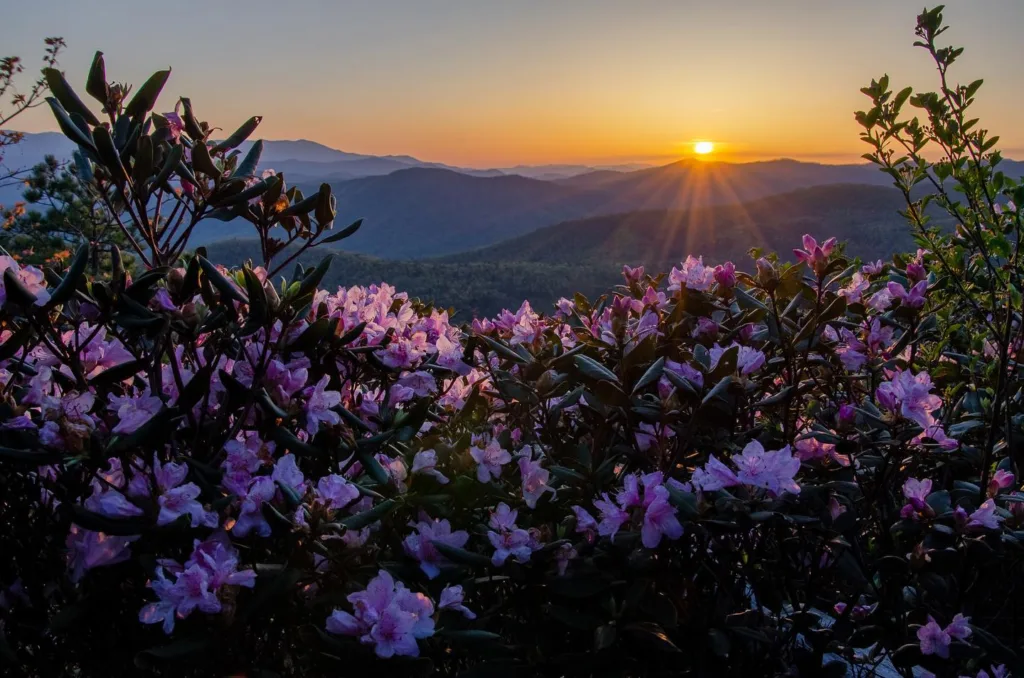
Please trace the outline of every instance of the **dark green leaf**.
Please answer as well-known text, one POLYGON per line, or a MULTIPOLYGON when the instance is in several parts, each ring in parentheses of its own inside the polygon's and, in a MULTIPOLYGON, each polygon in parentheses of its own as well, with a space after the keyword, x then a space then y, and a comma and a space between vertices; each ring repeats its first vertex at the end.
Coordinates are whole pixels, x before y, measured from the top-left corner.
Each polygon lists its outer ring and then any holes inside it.
POLYGON ((578 370, 583 374, 591 379, 608 381, 616 384, 620 383, 618 377, 611 371, 603 365, 590 357, 583 355, 578 355, 574 357, 574 362, 578 370))
POLYGON ((75 124, 65 110, 56 99, 49 96, 46 100, 54 114, 59 127, 64 135, 80 146, 95 153, 96 148, 91 135, 84 132, 75 124))
POLYGON ((450 560, 455 563, 473 566, 491 566, 491 558, 487 556, 449 545, 439 541, 432 541, 432 543, 439 552, 450 560))
POLYGON ((60 283, 53 291, 47 304, 50 308, 63 303, 69 299, 82 281, 88 264, 90 253, 90 247, 88 242, 83 242, 71 262, 65 275, 60 283))
POLYGON ((77 95, 68 83, 61 72, 54 68, 43 68, 43 73, 50 91, 68 113, 80 115, 90 125, 95 126, 100 124, 99 120, 77 95))
POLYGON ((18 329, 2 343, 0 343, 0 363, 13 357, 17 352, 23 348, 34 335, 34 331, 31 325, 27 324, 18 329))
POLYGON ((318 448, 306 442, 301 441, 294 433, 284 426, 274 426, 271 430, 271 439, 282 448, 290 451, 295 454, 303 456, 314 457, 322 456, 324 452, 318 448))
POLYGON ((262 120, 262 116, 254 116, 249 119, 225 140, 217 144, 213 149, 214 152, 230 150, 236 147, 246 140, 258 126, 262 120))
POLYGON ((392 511, 397 507, 397 502, 392 499, 387 499, 368 510, 340 520, 339 524, 350 530, 359 530, 372 524, 380 520, 392 511))
POLYGON ((131 536, 138 535, 153 525, 151 521, 143 516, 128 518, 111 518, 89 510, 78 504, 67 502, 61 504, 61 510, 67 512, 72 522, 85 529, 117 536, 131 536))
POLYGON ((107 104, 108 92, 108 84, 106 78, 104 61, 102 52, 98 51, 95 54, 87 77, 86 90, 88 94, 96 99, 105 106, 107 104))
POLYGON ((0 447, 0 464, 7 462, 23 464, 30 466, 41 466, 58 463, 63 459, 63 453, 52 451, 23 450, 6 447, 0 447))
POLYGON ((109 131, 106 127, 96 127, 93 132, 93 137, 99 159, 110 174, 117 185, 122 187, 128 182, 128 176, 109 131))
POLYGON ((724 398, 724 397, 733 381, 733 376, 726 376, 719 381, 707 394, 702 401, 702 406, 707 404, 717 398, 724 398))
POLYGON ((215 265, 210 262, 203 256, 197 256, 200 266, 210 282, 221 294, 224 298, 247 304, 248 300, 235 283, 229 280, 219 271, 215 265))
POLYGON ((141 119, 152 109, 170 74, 171 69, 155 72, 138 90, 125 109, 125 114, 133 118, 141 119))
POLYGON ((257 140, 251 147, 242 161, 237 167, 232 177, 249 177, 255 174, 260 158, 262 154, 264 145, 262 140, 257 140))
POLYGON ((92 377, 88 380, 88 384, 92 387, 99 387, 112 385, 133 377, 146 368, 152 362, 145 360, 132 360, 106 369, 92 377))
POLYGON ((27 308, 33 306, 37 299, 36 295, 27 288, 17 276, 14 268, 6 268, 3 273, 4 285, 6 297, 6 303, 27 308))
POLYGON ((359 230, 364 219, 359 219, 344 229, 322 240, 320 244, 326 244, 339 241, 349 237, 359 230))
POLYGON ((665 361, 665 357, 663 356, 657 359, 645 372, 637 382, 634 387, 632 393, 637 393, 646 386, 655 382, 661 377, 664 370, 665 361))

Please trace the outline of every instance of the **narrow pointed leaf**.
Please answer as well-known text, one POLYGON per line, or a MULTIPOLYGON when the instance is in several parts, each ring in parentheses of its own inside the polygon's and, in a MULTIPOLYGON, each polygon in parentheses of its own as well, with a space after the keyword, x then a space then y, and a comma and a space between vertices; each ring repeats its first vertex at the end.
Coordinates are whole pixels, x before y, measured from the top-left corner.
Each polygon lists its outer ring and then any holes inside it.
POLYGON ((341 520, 338 523, 350 530, 359 530, 372 524, 380 520, 392 511, 397 507, 397 502, 392 499, 387 499, 368 510, 341 520))
POLYGON ((620 379, 615 374, 603 365, 590 357, 583 355, 578 355, 574 357, 574 363, 581 373, 590 378, 597 380, 603 380, 618 384, 620 379))
POLYGON ((43 73, 50 91, 68 113, 81 115, 90 125, 95 126, 101 124, 97 118, 81 100, 70 86, 61 72, 54 68, 44 68, 43 73))
POLYGON ((96 99, 105 106, 107 102, 108 94, 108 85, 105 72, 105 65, 102 52, 97 51, 94 56, 87 79, 86 90, 88 94, 96 99))
POLYGON ((358 219, 354 223, 342 230, 321 241, 321 244, 326 244, 336 242, 347 238, 357 232, 362 225, 363 219, 358 219))
POLYGON ((82 131, 72 120, 67 112, 54 97, 48 97, 46 100, 54 114, 59 127, 64 135, 77 144, 95 153, 96 149, 94 142, 91 136, 82 131))
POLYGON ((262 120, 262 116, 254 116, 249 119, 225 140, 217 144, 213 149, 214 152, 221 152, 233 149, 245 141, 259 125, 262 120))
POLYGON ((170 176, 181 163, 184 149, 181 145, 173 145, 168 152, 160 171, 154 179, 153 185, 159 187, 169 180, 170 176))
POLYGON ((125 110, 125 114, 133 118, 140 118, 146 115, 154 106, 158 97, 171 73, 171 69, 155 72, 137 91, 125 110))
POLYGON ((232 177, 249 177, 255 175, 258 164, 263 151, 264 144, 262 140, 258 140, 252 146, 242 161, 237 167, 232 177))
POLYGON ((221 294, 224 298, 248 304, 248 299, 234 283, 226 278, 216 267, 204 257, 198 256, 200 266, 210 282, 221 294))
POLYGON ((632 391, 634 394, 650 384, 658 380, 662 375, 664 371, 665 357, 663 356, 658 358, 645 372, 637 382, 632 391))
POLYGON ((115 182, 122 187, 127 183, 128 176, 116 147, 108 129, 104 127, 96 127, 93 133, 96 148, 100 160, 110 173, 115 182))

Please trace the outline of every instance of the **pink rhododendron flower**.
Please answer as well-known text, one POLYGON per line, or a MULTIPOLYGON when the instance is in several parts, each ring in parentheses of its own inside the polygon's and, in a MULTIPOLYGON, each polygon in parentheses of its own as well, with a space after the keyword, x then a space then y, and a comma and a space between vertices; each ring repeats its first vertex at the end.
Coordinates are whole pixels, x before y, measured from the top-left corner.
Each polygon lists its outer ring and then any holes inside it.
POLYGON ((166 120, 168 124, 166 128, 170 134, 171 139, 176 143, 185 129, 184 123, 178 112, 172 112, 164 113, 163 116, 166 120))
POLYGON ((347 599, 353 608, 353 613, 335 609, 326 621, 327 632, 341 635, 358 636, 362 643, 372 645, 377 656, 384 658, 395 656, 419 656, 417 640, 434 634, 434 605, 425 595, 411 592, 400 582, 396 582, 386 571, 382 570, 367 586, 366 590, 350 594, 347 599))
POLYGON ((588 541, 591 540, 593 535, 597 533, 598 529, 598 522, 586 509, 577 505, 570 507, 576 518, 576 532, 587 535, 588 541))
POLYGON ((118 420, 117 424, 112 430, 113 434, 125 435, 133 433, 159 413, 163 407, 163 402, 157 397, 144 394, 136 398, 110 396, 110 404, 109 409, 116 412, 118 420))
POLYGON ((272 454, 275 448, 275 443, 264 443, 254 432, 239 439, 230 440, 225 443, 226 458, 221 466, 224 472, 222 485, 231 492, 238 496, 246 495, 254 473, 260 469, 264 463, 261 458, 262 454, 272 454))
POLYGON ((305 493, 307 484, 303 474, 297 465, 295 455, 291 454, 285 454, 280 457, 275 464, 271 477, 276 482, 291 489, 300 497, 305 493))
POLYGON ((642 451, 648 451, 651 447, 666 443, 667 441, 675 436, 675 431, 668 427, 656 426, 642 422, 638 426, 634 435, 638 448, 642 451))
POLYGON ((932 481, 929 479, 919 480, 912 478, 908 478, 903 485, 902 491, 904 496, 916 510, 922 510, 926 504, 926 500, 932 489, 932 481))
POLYGON ((263 516, 262 505, 266 502, 271 501, 277 492, 277 488, 272 478, 268 476, 259 476, 254 479, 240 505, 240 512, 232 529, 232 533, 239 537, 244 537, 254 530, 260 537, 268 537, 271 533, 271 527, 263 516))
POLYGON ((924 305, 927 287, 927 280, 921 280, 908 290, 898 283, 894 282, 888 282, 887 289, 892 298, 899 300, 902 306, 913 309, 921 308, 924 305))
POLYGON ((634 269, 627 265, 623 265, 622 274, 627 283, 639 282, 643 278, 645 271, 643 266, 639 266, 634 269))
POLYGON ((866 363, 868 358, 867 353, 868 347, 852 332, 848 328, 840 328, 840 336, 843 342, 837 347, 836 352, 845 369, 851 372, 858 372, 866 363))
POLYGON ((1009 488, 1013 485, 1015 478, 1014 474, 1004 469, 997 469, 990 481, 987 489, 989 496, 994 496, 998 494, 1000 490, 1009 488))
POLYGON ((643 545, 648 548, 657 548, 663 536, 673 540, 680 538, 683 533, 683 528, 676 516, 678 510, 669 503, 669 491, 664 487, 659 485, 653 489, 653 500, 649 502, 645 511, 641 533, 643 545))
POLYGON ((965 640, 973 634, 969 624, 970 618, 958 613, 957 613, 945 630, 950 637, 960 640, 965 640))
MULTIPOLYGON (((664 370, 671 371, 693 383, 698 389, 704 387, 704 378, 702 373, 687 363, 680 363, 670 359, 666 360, 664 370)), ((671 387, 670 381, 666 377, 664 380, 665 384, 671 387)))
POLYGON ((868 300, 866 305, 871 309, 880 312, 884 312, 892 305, 893 297, 892 293, 886 288, 882 288, 873 294, 868 300))
POLYGON ((306 431, 311 435, 316 435, 322 423, 332 426, 338 425, 341 421, 340 415, 331 409, 341 404, 341 396, 339 392, 325 390, 330 380, 325 374, 307 395, 306 412, 306 431))
POLYGON ((835 444, 824 443, 812 437, 799 439, 794 443, 794 447, 796 454, 800 461, 805 462, 820 459, 830 459, 842 466, 847 466, 851 463, 848 455, 844 455, 837 453, 835 444))
POLYGON ((494 530, 503 531, 509 531, 516 529, 516 522, 518 515, 518 511, 512 509, 503 502, 498 504, 494 511, 491 512, 488 523, 494 530))
POLYGON ((714 268, 704 266, 702 257, 695 258, 689 255, 680 269, 673 267, 668 277, 669 283, 668 290, 674 292, 685 288, 698 291, 708 291, 715 281, 714 268))
POLYGON ((744 484, 763 488, 776 495, 786 492, 797 494, 801 491, 794 478, 800 466, 800 460, 793 456, 789 446, 775 451, 766 451, 757 440, 749 442, 740 455, 732 458, 738 469, 737 479, 744 484))
POLYGON ((860 302, 864 293, 870 286, 870 282, 862 272, 855 272, 852 277, 850 283, 839 291, 839 295, 846 298, 848 304, 860 302))
POLYGON ((161 494, 158 500, 160 510, 157 520, 157 525, 166 525, 174 521, 183 515, 189 515, 191 527, 216 527, 218 523, 218 516, 215 512, 207 511, 197 499, 200 494, 200 488, 193 483, 187 483, 161 494))
POLYGON ((502 448, 496 439, 490 439, 484 447, 480 447, 481 442, 475 442, 470 449, 470 455, 477 464, 477 477, 480 482, 487 482, 493 478, 497 480, 501 474, 501 467, 513 460, 511 454, 502 448))
POLYGON ((904 417, 916 422, 923 428, 929 428, 936 423, 931 413, 942 406, 942 400, 936 395, 930 394, 932 383, 929 374, 923 371, 913 375, 910 371, 896 370, 889 381, 883 382, 876 391, 876 396, 881 404, 889 410, 898 411, 904 417))
POLYGON ((418 522, 409 522, 409 526, 415 529, 416 533, 408 535, 403 542, 405 552, 418 561, 423 572, 431 579, 435 578, 440 572, 439 563, 447 562, 432 542, 437 542, 450 546, 460 548, 465 545, 469 537, 468 533, 464 530, 452 531, 449 521, 433 519, 421 512, 418 522))
POLYGON ((225 586, 239 586, 251 588, 255 585, 256 574, 251 570, 238 570, 238 553, 231 545, 222 531, 203 542, 195 540, 193 553, 183 567, 171 561, 156 569, 156 578, 146 585, 157 594, 159 601, 147 604, 140 610, 139 621, 148 624, 162 623, 164 632, 169 634, 173 631, 175 620, 187 618, 196 609, 208 614, 216 614, 223 608, 218 592, 225 586), (165 567, 169 567, 176 578, 173 582, 164 575, 165 567))
POLYGON ((412 469, 411 470, 413 474, 421 474, 431 476, 440 484, 444 485, 450 483, 449 479, 436 468, 438 463, 436 450, 431 449, 417 452, 414 457, 412 469))
POLYGON ((140 538, 136 536, 115 536, 84 529, 72 523, 66 542, 68 550, 70 577, 73 582, 78 582, 88 570, 98 567, 111 565, 126 561, 130 558, 129 545, 140 538))
POLYGON ((734 343, 727 347, 722 347, 716 344, 709 350, 711 361, 710 369, 714 370, 722 357, 728 350, 734 347, 738 347, 737 362, 737 370, 742 376, 747 376, 763 367, 766 359, 764 353, 751 347, 734 343))
POLYGON ((103 490, 94 492, 84 503, 85 509, 113 518, 125 518, 142 515, 143 510, 129 501, 121 492, 104 486, 103 490))
POLYGON ((741 484, 740 480, 735 473, 713 455, 709 455, 707 464, 702 468, 695 469, 692 479, 694 486, 703 491, 714 491, 741 484))
POLYGON ((317 481, 315 492, 316 500, 332 510, 339 510, 347 507, 358 499, 360 495, 359 490, 351 483, 342 476, 335 474, 328 474, 317 481))
POLYGON ((736 270, 734 265, 730 260, 720 265, 714 266, 713 275, 715 280, 723 289, 732 289, 737 283, 736 270))
POLYGON ((616 534, 623 524, 629 521, 629 513, 621 508, 613 501, 609 497, 607 493, 602 493, 602 499, 594 501, 595 508, 597 508, 600 514, 600 522, 598 526, 598 533, 602 536, 612 537, 616 534))
POLYGON ((878 260, 872 263, 868 263, 862 266, 861 271, 867 275, 877 275, 883 272, 885 264, 882 260, 878 260))
POLYGON ((1004 518, 996 513, 996 506, 993 499, 987 499, 979 508, 970 514, 966 527, 969 529, 998 529, 1004 518))
POLYGON ((502 566, 509 557, 513 557, 517 562, 524 563, 528 562, 534 550, 539 547, 536 541, 528 531, 517 527, 515 521, 519 513, 501 502, 491 514, 489 522, 489 526, 495 531, 488 531, 488 539, 495 551, 492 557, 492 564, 498 567, 502 566))
POLYGON ((507 559, 511 556, 516 562, 523 563, 528 562, 535 548, 535 541, 528 531, 518 528, 498 533, 492 531, 487 533, 488 539, 495 550, 491 561, 494 566, 499 567, 503 566, 507 559))
POLYGON ((548 485, 550 474, 548 470, 541 468, 541 459, 531 460, 529 452, 525 455, 519 457, 519 467, 522 478, 522 491, 525 502, 530 509, 536 508, 536 501, 546 492, 550 492, 554 497, 556 490, 548 485))
POLYGON ((570 562, 578 557, 576 549, 570 544, 563 544, 555 551, 556 567, 559 576, 564 576, 570 562))
POLYGON ((456 586, 447 586, 442 590, 438 605, 438 609, 445 610, 449 610, 462 613, 465 618, 470 620, 475 619, 477 615, 464 605, 464 594, 462 586, 454 585, 456 586))
POLYGON ((811 235, 805 233, 802 243, 804 249, 794 249, 793 252, 798 260, 807 264, 816 274, 821 275, 829 257, 837 242, 836 238, 830 238, 820 245, 817 242, 811 235))
POLYGON ((940 627, 936 621, 929 615, 928 623, 920 628, 917 633, 922 654, 927 655, 936 655, 943 658, 949 658, 949 647, 951 639, 948 633, 940 627))

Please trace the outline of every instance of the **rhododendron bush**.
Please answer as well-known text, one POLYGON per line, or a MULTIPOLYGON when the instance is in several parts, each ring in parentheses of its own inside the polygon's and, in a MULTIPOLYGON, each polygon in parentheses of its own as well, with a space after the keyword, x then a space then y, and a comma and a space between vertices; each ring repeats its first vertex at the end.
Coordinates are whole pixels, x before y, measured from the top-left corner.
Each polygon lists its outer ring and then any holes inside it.
MULTIPOLYGON (((665 275, 626 266, 621 284, 601 299, 565 298, 548 314, 528 305, 464 325, 388 286, 318 289, 327 266, 286 272, 286 253, 349 235, 358 225, 334 232, 330 188, 306 199, 279 176, 253 177, 258 158, 232 154, 256 124, 216 143, 184 99, 179 114, 149 114, 166 74, 146 84, 129 104, 105 81, 99 56, 87 91, 103 101, 110 123, 99 123, 62 79, 55 79, 53 107, 80 148, 76 162, 122 219, 144 268, 131 272, 116 264, 109 280, 87 278, 88 244, 57 274, 3 260, 0 353, 0 661, 27 675, 319 675, 374 671, 389 675, 868 675, 877 669, 903 675, 994 676, 1024 673, 1020 625, 1024 508, 1020 471, 1022 406, 1016 355, 1021 343, 1020 185, 1002 174, 985 133, 936 126, 963 114, 975 90, 943 85, 940 95, 891 94, 884 79, 866 90, 874 108, 860 115, 876 161, 904 186, 921 250, 885 263, 851 261, 834 241, 805 236, 788 260, 758 254, 752 268, 689 257, 665 275), (234 272, 214 265, 178 241, 199 219, 220 214, 249 220, 262 240, 264 261, 234 272), (958 219, 952 234, 932 229, 909 189, 935 179, 934 202, 958 219), (931 123, 901 122, 900 107, 908 101, 924 109, 931 123), (919 153, 928 139, 941 145, 945 159, 932 164, 919 153)), ((932 10, 918 19, 922 43, 941 61, 951 54, 934 47, 942 15, 932 10)))

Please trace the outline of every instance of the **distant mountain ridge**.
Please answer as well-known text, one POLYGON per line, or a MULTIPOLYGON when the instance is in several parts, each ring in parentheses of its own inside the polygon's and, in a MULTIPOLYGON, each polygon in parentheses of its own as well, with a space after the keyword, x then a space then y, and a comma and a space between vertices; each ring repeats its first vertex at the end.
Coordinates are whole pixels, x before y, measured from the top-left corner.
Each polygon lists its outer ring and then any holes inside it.
MULTIPOLYGON (((664 209, 635 211, 561 222, 479 249, 433 259, 405 259, 372 257, 347 251, 335 251, 336 259, 324 283, 328 287, 387 282, 419 298, 470 313, 492 315, 504 308, 516 308, 525 297, 539 310, 550 311, 552 302, 577 290, 592 298, 619 283, 621 266, 644 264, 650 273, 665 272, 689 255, 700 256, 709 264, 730 260, 748 269, 752 266, 747 252, 755 245, 789 260, 805 232, 822 239, 834 236, 846 245, 848 254, 865 260, 888 259, 894 253, 915 248, 910 227, 897 211, 904 202, 896 189, 879 186, 838 184, 804 189, 736 204, 706 207, 685 211, 664 209)), ((249 258, 259 261, 259 247, 249 231, 236 238, 208 244, 208 256, 217 263, 239 265, 249 258)), ((313 248, 302 255, 304 265, 317 263, 330 248, 313 248)), ((348 239, 339 245, 348 251, 348 239)))
POLYGON ((554 264, 643 264, 660 271, 688 256, 704 256, 710 261, 743 260, 754 245, 786 258, 805 232, 823 240, 833 236, 846 243, 850 254, 872 260, 915 248, 911 230, 898 212, 904 205, 903 196, 893 188, 856 184, 833 184, 777 194, 743 203, 704 207, 688 210, 655 209, 598 216, 558 223, 485 248, 437 258, 441 263, 517 261, 554 264))
MULTIPOLYGON (((869 165, 833 166, 782 160, 743 164, 689 161, 631 172, 598 172, 558 181, 546 181, 517 176, 476 177, 442 169, 412 168, 381 176, 334 183, 339 219, 347 223, 359 217, 365 219, 362 230, 346 242, 346 250, 392 259, 404 259, 446 256, 507 241, 558 222, 647 210, 692 211, 708 207, 743 203, 816 186, 843 185, 890 186, 891 178, 869 165)), ((217 224, 201 226, 195 237, 197 244, 245 234, 245 225, 217 224)), ((1023 173, 1024 164, 1007 162, 1007 171, 1023 173)), ((307 194, 317 186, 298 182, 307 194)))
MULTIPOLYGON (((260 167, 293 174, 300 180, 338 181, 370 176, 378 176, 405 169, 424 167, 450 170, 474 176, 496 176, 508 174, 555 180, 600 170, 633 171, 650 166, 640 163, 630 163, 610 166, 577 164, 520 165, 507 168, 469 168, 422 160, 408 155, 376 155, 346 152, 309 140, 265 140, 260 167)), ((7 150, 3 166, 11 168, 30 167, 50 154, 66 160, 74 149, 74 144, 59 132, 26 133, 23 141, 7 150)), ((246 153, 254 140, 239 145, 240 152, 246 153)))
MULTIPOLYGON (((540 179, 496 171, 468 171, 431 164, 408 165, 419 160, 406 156, 369 156, 339 151, 308 141, 269 141, 265 142, 264 165, 284 172, 288 185, 298 185, 308 196, 325 181, 333 185, 340 227, 363 217, 363 229, 345 242, 347 250, 390 259, 411 259, 441 257, 495 245, 560 222, 634 212, 663 210, 693 214, 706 207, 745 203, 816 186, 845 185, 889 186, 892 180, 872 165, 825 165, 788 159, 740 164, 711 161, 685 160, 658 167, 629 171, 597 170, 569 177, 540 179)), ((190 243, 197 245, 250 234, 246 223, 207 221, 198 226, 190 243)), ((61 147, 61 134, 30 135, 11 151, 10 160, 31 157, 29 148, 45 146, 50 153, 61 147)), ((0 205, 20 200, 21 188, 0 190, 0 205)), ((1006 161, 1001 167, 1012 176, 1024 176, 1024 162, 1006 161)), ((570 166, 555 166, 554 171, 567 171, 570 166)), ((545 177, 551 168, 537 168, 545 177)))

